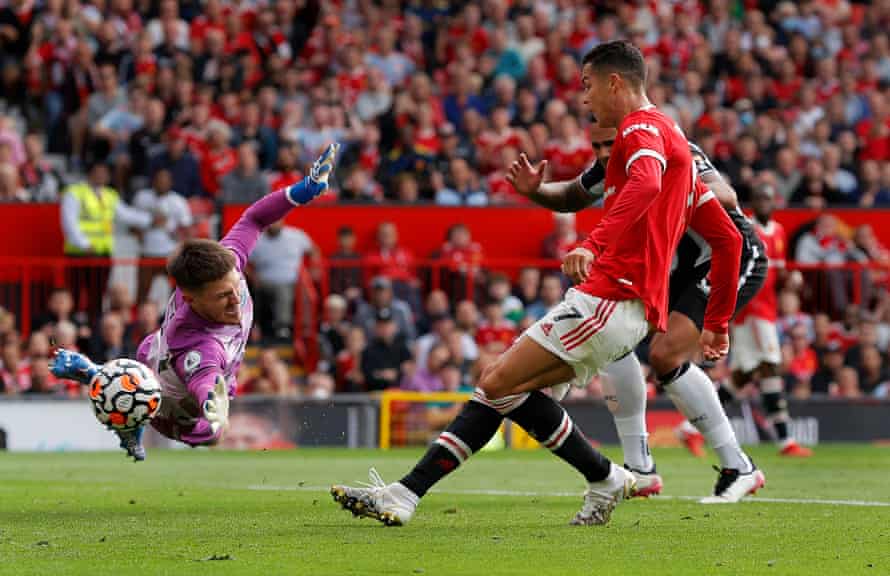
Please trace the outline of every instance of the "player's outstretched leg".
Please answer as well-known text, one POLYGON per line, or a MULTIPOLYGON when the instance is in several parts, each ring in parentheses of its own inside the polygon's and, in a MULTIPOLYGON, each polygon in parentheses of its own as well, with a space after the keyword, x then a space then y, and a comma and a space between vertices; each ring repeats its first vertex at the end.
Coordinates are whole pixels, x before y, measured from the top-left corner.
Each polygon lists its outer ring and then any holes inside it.
POLYGON ((582 508, 570 522, 574 525, 600 525, 608 523, 612 512, 620 501, 637 495, 637 479, 633 473, 616 465, 593 447, 562 406, 541 391, 537 390, 526 394, 506 415, 523 428, 535 439, 581 473, 588 483, 582 508))
POLYGON ((334 500, 357 516, 372 517, 388 525, 402 525, 410 520, 420 500, 434 484, 453 471, 484 446, 497 431, 505 414, 586 476, 589 484, 584 507, 573 522, 580 524, 599 524, 607 522, 612 510, 620 499, 634 495, 635 477, 615 466, 592 448, 555 400, 539 392, 511 396, 491 401, 478 389, 473 398, 449 426, 433 443, 412 471, 396 483, 386 485, 375 471, 370 471, 371 483, 361 487, 333 486, 331 490, 334 500))
POLYGON ((459 414, 431 445, 412 471, 398 482, 386 485, 374 469, 370 471, 371 483, 362 487, 336 485, 331 488, 331 493, 335 501, 358 516, 375 518, 387 525, 402 525, 410 520, 420 500, 434 484, 456 469, 471 456, 482 448, 494 436, 504 418, 497 410, 472 399, 465 404, 459 414))
POLYGON ((636 495, 642 497, 660 494, 663 487, 662 479, 657 473, 655 464, 649 449, 645 416, 646 404, 646 385, 638 358, 631 352, 607 366, 604 371, 606 376, 603 380, 603 388, 608 409, 612 413, 624 455, 624 467, 635 475, 637 480, 636 495))
MULTIPOLYGON (((73 380, 84 385, 89 385, 93 378, 99 371, 100 367, 92 362, 86 355, 68 350, 58 349, 50 364, 50 371, 58 378, 73 380)), ((114 430, 120 441, 120 445, 134 461, 143 461, 146 457, 146 453, 142 444, 143 426, 134 429, 124 430, 114 430)))

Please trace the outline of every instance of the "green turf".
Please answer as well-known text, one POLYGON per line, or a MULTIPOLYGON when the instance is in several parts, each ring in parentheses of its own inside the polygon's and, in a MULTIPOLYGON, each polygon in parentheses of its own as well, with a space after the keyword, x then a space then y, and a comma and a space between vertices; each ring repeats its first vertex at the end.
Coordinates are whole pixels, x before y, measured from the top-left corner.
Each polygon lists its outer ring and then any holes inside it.
MULTIPOLYGON (((370 520, 357 520, 334 504, 323 485, 365 479, 367 467, 375 464, 385 479, 396 479, 412 466, 420 451, 371 452, 305 449, 291 452, 234 453, 199 451, 152 452, 145 464, 132 464, 116 453, 0 455, 0 574, 117 574, 338 574, 548 575, 662 574, 890 574, 890 507, 754 502, 735 506, 707 507, 688 500, 659 498, 621 504, 608 527, 573 527, 566 524, 580 505, 580 497, 546 496, 551 493, 582 491, 583 484, 574 472, 545 452, 505 452, 477 456, 425 499, 413 523, 401 528, 386 528, 370 520), (535 497, 461 494, 473 490, 526 490, 541 493, 535 497)), ((890 503, 890 447, 824 446, 808 461, 779 460, 769 448, 752 451, 768 478, 762 497, 881 501, 890 503)), ((703 461, 671 448, 655 452, 668 496, 699 496, 708 493, 716 476, 703 461)))

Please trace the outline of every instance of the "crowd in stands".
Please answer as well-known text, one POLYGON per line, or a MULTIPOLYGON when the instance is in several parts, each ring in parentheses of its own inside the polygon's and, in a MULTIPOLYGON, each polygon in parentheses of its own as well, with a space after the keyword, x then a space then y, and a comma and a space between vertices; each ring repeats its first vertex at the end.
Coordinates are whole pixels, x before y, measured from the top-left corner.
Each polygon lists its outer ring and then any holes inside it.
POLYGON ((56 201, 69 183, 96 160, 111 164, 113 185, 127 198, 152 185, 158 172, 169 171, 170 189, 182 197, 244 204, 297 179, 330 141, 345 145, 331 202, 433 202, 444 205, 479 205, 518 202, 504 178, 505 167, 522 151, 532 159, 549 159, 550 178, 572 178, 592 160, 586 132, 589 120, 580 95, 579 58, 596 43, 627 37, 643 48, 649 66, 649 98, 672 116, 732 180, 744 202, 752 187, 767 181, 778 189, 780 204, 890 206, 890 42, 890 9, 885 2, 675 0, 671 1, 487 0, 480 2, 436 2, 384 0, 276 1, 205 0, 0 0, 0 201, 56 201))
MULTIPOLYGON (((773 185, 779 205, 890 207, 890 4, 837 0, 804 2, 493 0, 479 2, 259 0, 0 0, 0 202, 65 202, 67 185, 95 178, 108 182, 152 224, 139 226, 143 255, 164 257, 183 236, 213 233, 197 226, 222 203, 247 203, 299 180, 328 143, 344 144, 334 187, 320 202, 463 205, 476 206, 524 202, 505 181, 505 168, 524 151, 532 161, 548 159, 551 179, 574 178, 592 159, 579 80, 579 56, 599 42, 628 37, 643 49, 649 67, 649 97, 672 117, 730 179, 744 203, 756 186, 773 185)), ((348 226, 338 232, 338 252, 322 255, 308 235, 277 225, 263 236, 250 270, 258 317, 256 342, 287 339, 294 333, 292 292, 303 260, 322 257, 333 266, 321 310, 320 361, 316 371, 297 375, 276 347, 265 347, 239 380, 244 392, 314 396, 397 387, 419 390, 466 390, 486 363, 561 296, 566 282, 552 271, 530 268, 505 274, 483 269, 484 253, 465 227, 455 226, 435 257, 449 263, 435 289, 401 243, 395 225, 383 223, 372 246, 359 246, 348 226)), ((862 273, 858 304, 852 303, 850 271, 825 275, 827 299, 814 308, 810 285, 782 287, 782 325, 785 376, 794 395, 886 395, 890 347, 890 299, 881 273, 862 273)), ((10 311, 0 314, 0 385, 5 393, 78 392, 74 385, 56 382, 44 368, 50 341, 89 352, 96 361, 132 354, 141 336, 156 327, 162 302, 146 298, 153 277, 163 271, 149 268, 140 277, 137 295, 112 284, 102 316, 88 316, 64 288, 53 292, 25 342, 10 311)), ((890 262, 868 226, 849 231, 830 216, 822 216, 796 240, 788 257, 801 263, 890 262)), ((579 238, 572 217, 561 217, 541 253, 559 259, 579 238)), ((598 394, 597 382, 575 395, 598 394)))

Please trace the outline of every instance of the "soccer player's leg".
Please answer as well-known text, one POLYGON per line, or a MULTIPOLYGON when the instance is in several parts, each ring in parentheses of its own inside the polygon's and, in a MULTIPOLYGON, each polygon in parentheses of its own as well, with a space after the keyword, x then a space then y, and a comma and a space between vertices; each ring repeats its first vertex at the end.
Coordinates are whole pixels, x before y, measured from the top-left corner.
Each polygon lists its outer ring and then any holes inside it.
POLYGON ((745 324, 750 326, 756 358, 759 362, 756 370, 763 407, 780 449, 780 455, 794 457, 808 457, 812 455, 811 450, 798 444, 790 433, 789 426, 790 417, 787 407, 787 400, 784 390, 784 383, 780 375, 781 354, 775 323, 756 317, 750 317, 745 324))
POLYGON ((613 416, 624 456, 624 467, 633 473, 637 479, 636 496, 646 497, 660 493, 663 486, 662 478, 657 474, 655 463, 649 449, 645 416, 646 404, 646 386, 642 369, 636 354, 630 353, 609 364, 603 371, 602 385, 607 406, 613 416))
POLYGON ((718 456, 721 465, 714 495, 703 500, 708 503, 735 502, 763 486, 765 480, 763 474, 742 450, 721 404, 713 383, 698 366, 688 361, 688 352, 684 356, 684 350, 688 350, 688 343, 696 341, 700 331, 693 319, 675 310, 669 317, 667 332, 654 338, 650 351, 650 361, 662 385, 677 408, 702 435, 718 456))
POLYGON ((503 415, 491 406, 479 401, 481 393, 478 389, 473 399, 465 404, 459 414, 429 447, 424 455, 409 473, 396 483, 385 484, 372 468, 371 474, 371 484, 364 487, 352 487, 341 485, 332 486, 331 491, 334 500, 357 516, 373 517, 387 525, 402 525, 410 520, 421 498, 440 480, 455 470, 470 457, 481 449, 495 435, 503 420, 503 415))
MULTIPOLYGON (((84 354, 63 349, 58 349, 55 354, 50 365, 50 371, 58 378, 73 380, 88 386, 101 367, 96 365, 84 354)), ((146 453, 142 442, 143 426, 130 429, 112 429, 119 439, 120 445, 134 461, 145 461, 146 453)))

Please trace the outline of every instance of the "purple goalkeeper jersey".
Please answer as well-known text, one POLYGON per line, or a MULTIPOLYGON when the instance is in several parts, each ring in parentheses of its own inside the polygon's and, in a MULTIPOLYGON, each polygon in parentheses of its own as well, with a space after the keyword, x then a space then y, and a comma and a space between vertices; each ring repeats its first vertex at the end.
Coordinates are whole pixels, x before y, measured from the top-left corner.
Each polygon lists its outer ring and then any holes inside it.
POLYGON ((221 374, 226 380, 230 397, 234 395, 237 375, 253 322, 253 303, 242 271, 252 250, 264 228, 285 216, 294 205, 288 201, 284 189, 268 195, 249 207, 220 243, 236 254, 236 267, 240 275, 241 307, 241 322, 238 326, 211 322, 197 315, 184 299, 180 290, 176 289, 168 302, 161 328, 147 336, 139 346, 137 359, 154 370, 161 382, 163 401, 155 424, 185 422, 215 384, 217 376, 221 374))

